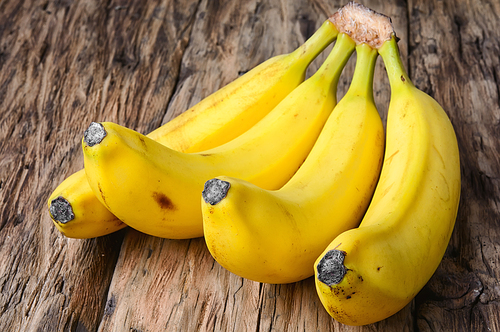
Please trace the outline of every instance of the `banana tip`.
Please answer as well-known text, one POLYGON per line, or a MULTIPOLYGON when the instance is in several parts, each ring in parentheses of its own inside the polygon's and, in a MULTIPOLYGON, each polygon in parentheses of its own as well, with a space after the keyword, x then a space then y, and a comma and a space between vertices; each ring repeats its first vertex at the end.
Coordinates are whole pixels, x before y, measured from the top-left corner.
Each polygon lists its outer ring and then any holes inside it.
POLYGON ((107 133, 103 125, 99 123, 93 121, 85 131, 84 134, 84 141, 87 145, 91 147, 97 144, 98 144, 103 140, 107 133))
POLYGON ((214 178, 205 182, 204 188, 202 192, 202 196, 205 202, 211 205, 215 205, 225 198, 230 187, 230 183, 229 182, 214 178))
POLYGON ((340 283, 346 273, 346 269, 343 263, 344 262, 345 252, 337 249, 334 249, 329 251, 322 257, 317 266, 317 279, 321 282, 329 286, 340 283))
POLYGON ((61 196, 59 196, 51 201, 49 211, 53 219, 58 222, 64 224, 74 219, 75 217, 74 213, 71 206, 70 202, 61 196))

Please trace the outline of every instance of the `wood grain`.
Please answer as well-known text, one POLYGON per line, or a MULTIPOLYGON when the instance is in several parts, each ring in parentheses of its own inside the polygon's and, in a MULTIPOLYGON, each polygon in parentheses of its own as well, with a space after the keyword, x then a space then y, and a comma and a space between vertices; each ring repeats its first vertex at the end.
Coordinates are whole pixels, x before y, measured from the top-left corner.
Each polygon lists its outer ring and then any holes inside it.
POLYGON ((114 121, 144 131, 151 130, 160 124, 177 80, 183 52, 186 46, 197 3, 160 1, 140 2, 102 1, 10 1, 0 4, 0 71, 0 126, 1 130, 0 187, 1 208, 0 267, 0 325, 4 331, 95 331, 104 313, 109 285, 120 250, 123 233, 103 238, 81 241, 63 238, 54 228, 47 213, 46 200, 57 184, 70 174, 83 167, 80 143, 83 131, 91 121, 114 121))
POLYGON ((500 26, 498 20, 500 13, 500 4, 496 1, 475 1, 466 3, 459 1, 412 1, 409 5, 410 27, 410 62, 415 85, 430 94, 443 105, 456 130, 461 154, 462 194, 456 226, 444 260, 436 273, 417 299, 418 318, 417 327, 424 331, 500 331, 499 311, 500 288, 498 282, 500 275, 500 217, 500 141, 499 74, 500 26))
MULTIPOLYGON (((169 0, 73 0, 4 0, 0 5, 0 331, 392 331, 500 331, 499 311, 500 239, 500 107, 498 78, 500 74, 500 4, 493 0, 456 0, 362 1, 364 5, 392 17, 405 63, 415 85, 438 100, 451 118, 459 139, 462 168, 462 197, 456 227, 444 260, 430 282, 405 309, 384 321, 364 327, 347 327, 332 320, 323 308, 315 292, 313 278, 287 285, 260 284, 232 275, 213 260, 202 239, 168 240, 147 236, 129 228, 99 239, 71 240, 58 233, 47 214, 46 198, 63 179, 83 166, 80 142, 84 130, 91 121, 113 121, 146 134, 271 56, 292 51, 307 39, 344 1, 302 0, 287 1, 169 0)), ((378 109, 385 122, 390 90, 382 63, 378 60, 374 89, 378 109)), ((352 57, 339 82, 339 99, 348 89, 356 56, 352 57)), ((308 74, 313 73, 325 58, 329 48, 311 64, 308 74)))

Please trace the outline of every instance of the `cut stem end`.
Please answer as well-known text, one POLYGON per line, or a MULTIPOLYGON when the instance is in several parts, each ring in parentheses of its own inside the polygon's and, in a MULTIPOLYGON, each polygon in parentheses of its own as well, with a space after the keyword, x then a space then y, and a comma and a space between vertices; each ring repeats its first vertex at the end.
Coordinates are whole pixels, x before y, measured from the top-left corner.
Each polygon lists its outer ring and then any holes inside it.
POLYGON ((385 15, 379 13, 365 6, 352 1, 340 8, 340 9, 328 19, 335 25, 339 33, 344 33, 350 36, 358 45, 365 43, 377 50, 385 41, 390 40, 395 33, 392 24, 391 18, 385 15))
POLYGON ((329 251, 322 257, 317 266, 317 279, 321 282, 329 286, 340 283, 346 273, 346 269, 343 263, 344 262, 345 252, 343 251, 334 249, 329 251))
POLYGON ((53 219, 58 222, 64 224, 74 219, 75 216, 70 203, 66 199, 60 196, 51 201, 49 211, 53 219))
POLYGON ((204 189, 202 192, 202 196, 205 202, 211 205, 215 205, 225 198, 230 187, 230 183, 225 181, 214 178, 205 182, 204 189))
POLYGON ((87 146, 91 147, 101 142, 107 134, 105 129, 103 125, 99 123, 93 121, 85 131, 84 134, 84 142, 85 142, 87 146))

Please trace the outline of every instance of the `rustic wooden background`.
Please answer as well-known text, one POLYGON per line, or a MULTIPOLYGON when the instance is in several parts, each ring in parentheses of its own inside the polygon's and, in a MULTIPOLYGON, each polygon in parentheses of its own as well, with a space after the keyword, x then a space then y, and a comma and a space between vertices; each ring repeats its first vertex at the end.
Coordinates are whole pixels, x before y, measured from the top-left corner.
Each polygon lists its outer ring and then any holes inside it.
MULTIPOLYGON (((177 241, 154 238, 128 229, 101 238, 85 240, 66 239, 53 226, 46 208, 47 197, 65 177, 84 166, 79 144, 84 130, 91 121, 113 121, 147 134, 218 88, 269 57, 293 50, 315 31, 326 18, 346 2, 334 0, 255 1, 193 0, 106 0, 0 0, 0 331, 11 331, 437 331, 500 331, 500 113, 499 106, 500 2, 496 0, 368 0, 359 2, 392 17, 409 73, 415 84, 441 102, 454 124, 460 144, 463 182, 461 204, 455 229, 446 256, 432 279, 411 304, 394 316, 373 325, 355 328, 341 325, 330 318, 317 299, 312 278, 289 285, 258 284, 233 275, 214 262, 201 239, 177 241)), ((390 92, 381 61, 377 64, 375 90, 380 112, 384 120, 390 92)), ((346 91, 353 68, 351 60, 340 81, 339 96, 346 91)), ((327 53, 322 54, 311 66, 311 71, 317 68, 327 53)))

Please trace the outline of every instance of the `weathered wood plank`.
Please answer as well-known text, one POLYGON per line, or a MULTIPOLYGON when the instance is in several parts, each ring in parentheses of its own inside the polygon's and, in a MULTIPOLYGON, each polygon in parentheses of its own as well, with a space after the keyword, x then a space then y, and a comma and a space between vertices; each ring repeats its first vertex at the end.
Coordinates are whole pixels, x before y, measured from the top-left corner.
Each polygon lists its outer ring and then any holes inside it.
MULTIPOLYGON (((500 6, 497 1, 366 1, 362 3, 393 18, 409 73, 416 85, 436 98, 447 111, 456 129, 461 151, 463 184, 462 199, 456 228, 443 262, 429 283, 411 304, 390 319, 365 327, 346 327, 331 319, 318 301, 312 278, 290 285, 268 285, 245 280, 226 271, 212 259, 202 239, 179 241, 158 239, 129 229, 97 240, 67 240, 55 230, 46 211, 46 198, 61 180, 83 166, 80 145, 81 134, 90 121, 114 121, 146 134, 257 64, 274 55, 293 50, 344 2, 315 0, 279 1, 147 1, 57 1, 13 0, 0 2, 0 221, 0 329, 6 331, 182 331, 191 330, 276 331, 500 331, 499 312, 500 237, 499 232, 500 117, 498 88, 500 43, 499 26, 500 6)), ((381 60, 376 69, 375 97, 384 120, 390 92, 381 60)), ((339 84, 339 98, 346 91, 355 65, 352 58, 339 84)), ((310 74, 321 64, 326 52, 311 65, 310 74)))
POLYGON ((146 132, 160 124, 177 80, 181 59, 197 3, 193 1, 177 4, 170 1, 73 1, 17 1, 0 2, 0 202, 0 316, 1 331, 96 331, 104 311, 108 289, 121 244, 123 233, 103 238, 81 241, 66 239, 56 231, 47 213, 46 200, 50 193, 66 176, 83 167, 80 144, 83 131, 94 120, 114 121, 146 132))
POLYGON ((417 300, 418 328, 424 331, 500 331, 500 290, 498 282, 500 275, 500 175, 500 112, 499 86, 500 62, 498 56, 500 49, 500 4, 496 1, 422 1, 416 0, 409 3, 410 28, 410 63, 415 84, 436 98, 447 112, 456 129, 461 153, 462 173, 462 195, 456 226, 444 260, 436 273, 417 300))

